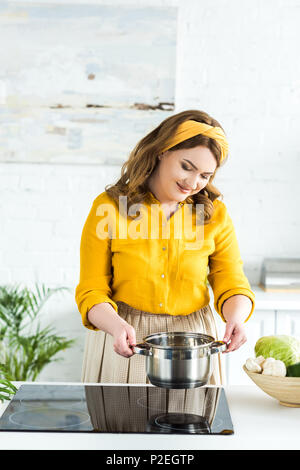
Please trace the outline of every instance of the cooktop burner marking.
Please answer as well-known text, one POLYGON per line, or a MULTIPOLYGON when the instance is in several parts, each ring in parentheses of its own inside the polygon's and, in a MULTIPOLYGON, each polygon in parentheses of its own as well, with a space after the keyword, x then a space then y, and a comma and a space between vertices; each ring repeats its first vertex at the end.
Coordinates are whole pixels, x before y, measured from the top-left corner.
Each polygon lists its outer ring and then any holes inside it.
POLYGON ((11 423, 19 425, 26 428, 35 429, 64 429, 74 427, 90 422, 90 417, 87 413, 81 412, 72 413, 68 410, 57 409, 53 408, 51 411, 49 408, 41 408, 34 408, 35 412, 29 411, 19 411, 14 413, 9 416, 9 420, 11 423), (52 424, 50 424, 52 420, 53 414, 54 411, 55 413, 54 417, 55 421, 52 426, 52 424), (29 420, 33 424, 26 424, 27 415, 29 420), (72 423, 66 424, 66 420, 73 421, 77 421, 72 423), (47 415, 47 422, 41 422, 40 416, 44 421, 47 415), (57 419, 62 419, 58 423, 57 419), (42 412, 42 416, 38 414, 42 412), (37 422, 34 425, 34 420, 37 422))
POLYGON ((138 399, 137 400, 137 404, 142 407, 146 409, 157 411, 164 411, 166 410, 166 406, 165 405, 161 405, 164 407, 160 408, 159 409, 156 405, 155 407, 150 405, 146 404, 149 399, 149 398, 146 394, 138 399))

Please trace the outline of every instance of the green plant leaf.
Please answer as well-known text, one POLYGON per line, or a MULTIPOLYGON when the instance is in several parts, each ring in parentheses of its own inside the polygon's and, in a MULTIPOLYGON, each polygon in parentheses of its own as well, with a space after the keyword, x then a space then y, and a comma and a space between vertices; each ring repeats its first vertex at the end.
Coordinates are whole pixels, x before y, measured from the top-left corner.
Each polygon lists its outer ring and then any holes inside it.
POLYGON ((62 291, 71 291, 71 289, 65 287, 61 287, 52 289, 46 288, 43 283, 40 288, 36 282, 34 290, 30 290, 26 287, 14 286, 0 286, 0 337, 3 341, 0 345, 0 359, 5 368, 6 379, 16 381, 34 381, 38 375, 46 365, 58 359, 54 357, 60 352, 72 346, 75 341, 56 334, 55 328, 49 325, 42 329, 37 317, 47 300, 53 295, 62 291), (29 325, 30 331, 26 331, 29 325))
POLYGON ((17 387, 16 387, 5 377, 6 367, 2 364, 0 364, 0 400, 9 400, 12 395, 17 392, 17 387))

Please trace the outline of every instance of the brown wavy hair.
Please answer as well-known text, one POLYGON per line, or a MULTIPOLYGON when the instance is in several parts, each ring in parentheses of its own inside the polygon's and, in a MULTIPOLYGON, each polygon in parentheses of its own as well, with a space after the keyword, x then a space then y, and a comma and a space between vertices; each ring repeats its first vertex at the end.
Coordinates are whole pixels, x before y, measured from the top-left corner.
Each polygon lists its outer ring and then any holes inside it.
MULTIPOLYGON (((178 125, 188 120, 193 120, 213 126, 217 126, 223 129, 219 122, 204 112, 199 110, 186 110, 174 115, 170 116, 164 120, 154 129, 139 141, 130 154, 128 159, 123 165, 121 169, 121 176, 117 183, 105 186, 105 192, 117 202, 119 201, 119 196, 127 196, 127 205, 142 203, 145 199, 149 190, 147 183, 149 178, 158 165, 159 161, 158 157, 166 146, 168 141, 174 135, 178 125)), ((220 165, 221 153, 221 149, 217 141, 209 137, 202 135, 197 135, 178 144, 169 149, 170 151, 193 148, 201 145, 207 147, 212 152, 216 159, 217 164, 215 172, 210 177, 206 186, 202 190, 195 194, 186 198, 186 202, 191 203, 195 207, 196 204, 203 204, 204 210, 204 224, 209 223, 214 212, 213 201, 222 195, 219 191, 212 183, 218 168, 224 164, 228 157, 220 165)))

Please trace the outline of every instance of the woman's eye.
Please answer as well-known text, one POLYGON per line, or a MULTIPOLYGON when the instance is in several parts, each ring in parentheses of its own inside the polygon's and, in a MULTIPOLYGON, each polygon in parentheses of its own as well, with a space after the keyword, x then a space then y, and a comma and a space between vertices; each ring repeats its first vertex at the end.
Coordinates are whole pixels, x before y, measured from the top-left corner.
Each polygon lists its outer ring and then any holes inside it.
POLYGON ((185 170, 190 171, 191 169, 184 164, 182 164, 182 168, 185 170))
MULTIPOLYGON (((184 164, 181 165, 184 170, 189 171, 193 171, 192 169, 188 167, 184 164)), ((202 179, 203 178, 207 180, 209 179, 209 176, 206 176, 202 175, 202 179)))

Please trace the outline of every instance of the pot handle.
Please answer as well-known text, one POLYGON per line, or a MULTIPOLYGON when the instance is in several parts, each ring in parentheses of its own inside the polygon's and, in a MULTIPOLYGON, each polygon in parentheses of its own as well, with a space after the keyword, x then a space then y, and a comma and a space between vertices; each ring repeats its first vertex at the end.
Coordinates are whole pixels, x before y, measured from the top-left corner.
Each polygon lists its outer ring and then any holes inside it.
POLYGON ((146 343, 140 343, 133 346, 131 346, 133 353, 148 356, 152 356, 151 346, 146 343))
POLYGON ((212 343, 210 347, 210 354, 213 354, 225 351, 227 348, 227 343, 223 341, 216 341, 212 343))

